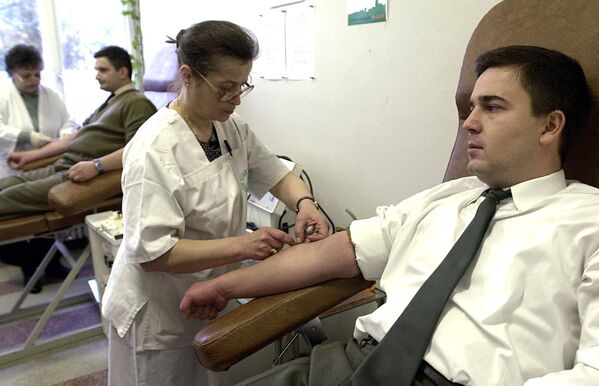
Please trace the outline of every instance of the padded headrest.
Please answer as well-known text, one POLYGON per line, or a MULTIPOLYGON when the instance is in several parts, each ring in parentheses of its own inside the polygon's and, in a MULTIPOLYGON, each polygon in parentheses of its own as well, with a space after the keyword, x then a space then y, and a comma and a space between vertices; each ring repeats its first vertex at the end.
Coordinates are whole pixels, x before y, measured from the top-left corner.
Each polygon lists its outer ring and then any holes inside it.
POLYGON ((175 92, 177 87, 178 73, 179 68, 175 44, 169 44, 162 48, 151 61, 151 63, 144 74, 143 81, 143 87, 144 91, 164 92, 175 92))
POLYGON ((599 159, 596 155, 599 151, 599 112, 597 106, 599 91, 599 56, 597 52, 599 9, 599 1, 591 0, 548 1, 543 0, 505 0, 497 5, 486 14, 474 31, 465 53, 459 82, 455 98, 459 116, 459 130, 444 180, 448 180, 468 175, 466 147, 467 134, 461 128, 464 120, 469 114, 469 98, 476 80, 475 61, 479 54, 494 48, 511 45, 536 45, 560 51, 578 60, 584 70, 592 97, 592 103, 589 119, 568 154, 564 169, 568 178, 575 179, 594 186, 599 186, 599 159))

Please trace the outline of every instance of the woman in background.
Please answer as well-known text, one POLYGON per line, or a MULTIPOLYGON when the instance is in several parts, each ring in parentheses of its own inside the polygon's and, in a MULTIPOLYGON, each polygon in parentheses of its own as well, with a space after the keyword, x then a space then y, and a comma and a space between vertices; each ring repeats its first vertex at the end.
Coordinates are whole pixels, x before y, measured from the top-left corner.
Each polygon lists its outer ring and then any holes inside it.
POLYGON ((43 146, 60 135, 61 130, 74 129, 74 125, 60 96, 54 91, 40 84, 43 61, 39 52, 33 45, 18 44, 12 47, 5 56, 6 71, 10 74, 10 80, 0 87, 0 179, 19 172, 9 168, 4 157, 11 151, 20 151, 43 146))
POLYGON ((314 241, 328 236, 328 226, 304 183, 284 166, 258 139, 243 120, 233 112, 252 87, 248 81, 252 64, 258 53, 258 44, 251 33, 235 24, 224 21, 205 21, 180 32, 176 39, 182 88, 177 98, 145 122, 124 150, 123 193, 124 238, 116 258, 103 300, 103 314, 111 323, 109 338, 109 385, 199 385, 218 384, 218 375, 203 368, 196 359, 191 343, 201 324, 196 320, 186 320, 178 308, 182 295, 191 284, 234 269, 242 259, 263 260, 286 245, 297 242, 289 234, 275 228, 262 228, 250 234, 246 233, 247 196, 250 191, 260 197, 268 191, 297 212, 295 234, 298 241, 314 241), (317 228, 315 233, 306 236, 308 226, 317 228))

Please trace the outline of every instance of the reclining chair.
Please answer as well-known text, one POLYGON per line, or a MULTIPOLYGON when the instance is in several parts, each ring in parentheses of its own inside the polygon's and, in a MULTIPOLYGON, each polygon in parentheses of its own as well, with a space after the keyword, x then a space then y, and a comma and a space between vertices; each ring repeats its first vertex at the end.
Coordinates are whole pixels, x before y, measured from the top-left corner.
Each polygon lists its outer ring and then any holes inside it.
MULTIPOLYGON (((599 39, 599 29, 595 26, 599 16, 599 2, 592 0, 551 1, 541 0, 506 0, 492 8, 478 25, 471 38, 465 54, 456 95, 459 123, 457 136, 444 178, 445 181, 468 175, 466 147, 467 135, 461 128, 469 113, 469 99, 475 82, 474 61, 479 54, 494 48, 510 45, 537 45, 561 51, 577 59, 584 68, 594 102, 588 122, 576 139, 564 167, 567 177, 599 187, 599 127, 599 110, 596 104, 599 96, 599 55, 596 51, 596 43, 599 39)), ((315 286, 286 293, 258 298, 210 323, 197 333, 193 343, 198 359, 206 368, 216 371, 223 371, 252 353, 272 342, 346 298, 370 285, 360 277, 350 279, 334 280, 315 286)))
POLYGON ((120 209, 120 171, 114 171, 95 178, 85 183, 75 184, 69 181, 56 186, 49 192, 49 201, 54 210, 40 214, 34 214, 0 221, 0 244, 7 244, 34 238, 52 238, 54 242, 33 275, 24 288, 8 313, 0 315, 0 324, 4 325, 15 321, 40 315, 38 320, 24 345, 0 354, 0 363, 5 363, 56 347, 101 334, 101 323, 50 339, 38 340, 44 328, 57 309, 85 302, 90 298, 88 294, 65 297, 69 288, 91 255, 89 246, 85 247, 78 257, 74 257, 64 244, 65 240, 84 237, 85 233, 84 220, 86 215, 98 211, 120 209), (32 306, 22 307, 30 290, 43 273, 46 267, 55 256, 57 251, 61 252, 71 267, 70 271, 59 287, 50 303, 32 306))
MULTIPOLYGON (((63 241, 83 237, 87 231, 84 224, 86 216, 93 213, 121 209, 121 170, 107 172, 81 184, 67 181, 53 187, 48 193, 48 201, 53 210, 45 213, 28 215, 0 221, 0 245, 13 243, 34 238, 51 238, 54 242, 8 313, 0 314, 0 326, 25 318, 40 315, 37 323, 24 345, 0 354, 0 364, 20 359, 33 354, 93 336, 102 334, 102 323, 50 339, 38 339, 50 319, 57 309, 90 300, 90 293, 77 296, 64 296, 91 255, 90 245, 86 246, 76 259, 66 247, 63 241), (43 273, 46 267, 54 257, 57 251, 61 252, 71 266, 71 270, 59 287, 50 303, 37 306, 23 306, 30 290, 43 273)), ((148 97, 154 103, 162 106, 175 97, 170 87, 177 78, 176 55, 172 44, 159 53, 146 73, 147 86, 148 97)), ((30 164, 28 170, 48 165, 55 161, 58 156, 30 164)))
POLYGON ((179 68, 175 44, 168 44, 160 49, 152 61, 150 65, 144 74, 143 83, 144 95, 153 102, 157 109, 159 109, 176 98, 178 94, 176 90, 177 86, 178 72, 179 68))

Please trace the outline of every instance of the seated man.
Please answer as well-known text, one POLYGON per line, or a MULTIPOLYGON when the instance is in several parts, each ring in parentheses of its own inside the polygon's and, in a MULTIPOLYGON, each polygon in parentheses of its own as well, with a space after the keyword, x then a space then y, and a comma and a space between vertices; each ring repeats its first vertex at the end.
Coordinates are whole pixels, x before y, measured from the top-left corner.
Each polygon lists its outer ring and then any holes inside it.
MULTIPOLYGON (((0 179, 0 219, 50 210, 47 198, 48 192, 52 187, 69 179, 75 182, 80 182, 88 180, 103 172, 122 168, 122 154, 124 146, 133 136, 137 130, 156 110, 153 104, 140 92, 134 89, 131 79, 132 73, 131 60, 126 50, 115 46, 107 46, 94 54, 96 62, 95 67, 100 88, 111 93, 109 99, 84 121, 81 129, 73 134, 54 141, 38 149, 9 153, 7 158, 13 168, 20 169, 29 162, 65 153, 54 164, 18 175, 0 179)), ((7 263, 19 265, 23 268, 24 281, 27 282, 35 270, 52 240, 36 239, 34 241, 3 247, 2 260, 7 263), (29 255, 28 260, 23 260, 23 255, 29 255)), ((42 289, 38 281, 31 291, 35 293, 42 289)), ((53 269, 59 261, 55 258, 48 268, 53 269)))
POLYGON ((13 152, 8 155, 8 161, 16 168, 20 168, 32 161, 64 153, 60 159, 50 166, 0 180, 0 219, 31 213, 48 211, 47 192, 54 186, 69 179, 75 182, 85 181, 103 172, 122 168, 122 154, 124 146, 133 136, 142 123, 152 115, 156 110, 152 103, 140 92, 135 90, 131 81, 132 69, 129 55, 124 49, 114 46, 108 46, 95 53, 97 77, 101 89, 111 92, 111 97, 90 116, 84 121, 81 129, 73 134, 53 142, 41 148, 22 152, 13 152))
POLYGON ((556 51, 530 46, 510 46, 489 51, 477 58, 477 80, 470 99, 471 111, 462 128, 468 132, 468 167, 473 176, 443 183, 392 206, 378 208, 376 217, 353 222, 347 232, 341 232, 319 242, 291 247, 257 265, 228 273, 210 281, 195 283, 186 293, 179 307, 188 316, 213 319, 230 299, 261 296, 306 286, 334 278, 351 277, 361 274, 367 279, 379 279, 388 301, 371 314, 357 318, 353 341, 316 346, 309 361, 303 357, 248 380, 246 384, 266 385, 325 384, 381 385, 599 385, 599 189, 565 179, 561 164, 568 147, 567 137, 584 124, 591 103, 583 71, 576 61, 556 51), (498 196, 489 207, 487 198, 480 197, 490 188, 498 196), (461 265, 451 284, 447 285, 448 272, 461 265), (479 231, 478 244, 466 239, 473 230, 479 231), (486 218, 491 224, 478 224, 483 210, 490 210, 486 218), (439 303, 438 312, 429 312, 439 303))

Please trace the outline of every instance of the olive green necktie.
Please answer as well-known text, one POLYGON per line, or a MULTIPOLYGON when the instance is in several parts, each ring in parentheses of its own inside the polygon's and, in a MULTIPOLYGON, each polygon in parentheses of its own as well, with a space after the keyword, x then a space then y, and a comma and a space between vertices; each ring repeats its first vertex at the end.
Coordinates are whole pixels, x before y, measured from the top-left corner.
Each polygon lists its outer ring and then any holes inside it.
POLYGON ((356 370, 352 377, 352 384, 356 386, 390 385, 407 386, 411 385, 425 353, 442 312, 455 287, 477 253, 483 238, 500 201, 511 196, 511 192, 498 189, 489 189, 482 194, 486 197, 479 207, 473 219, 441 263, 421 287, 406 308, 387 333, 384 338, 356 370))

